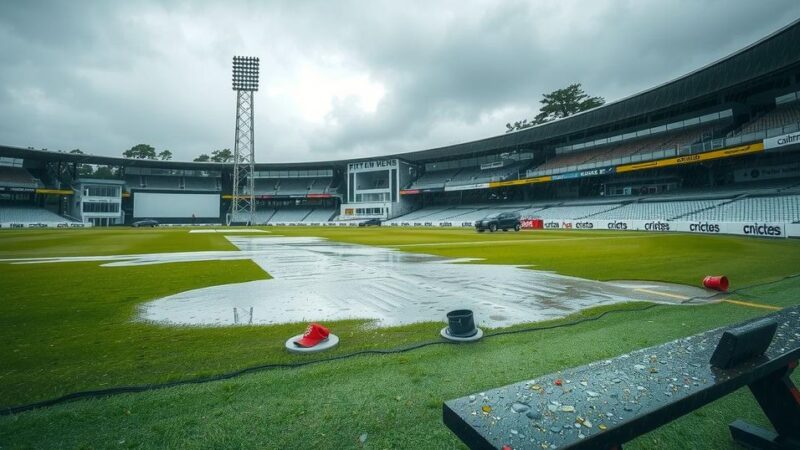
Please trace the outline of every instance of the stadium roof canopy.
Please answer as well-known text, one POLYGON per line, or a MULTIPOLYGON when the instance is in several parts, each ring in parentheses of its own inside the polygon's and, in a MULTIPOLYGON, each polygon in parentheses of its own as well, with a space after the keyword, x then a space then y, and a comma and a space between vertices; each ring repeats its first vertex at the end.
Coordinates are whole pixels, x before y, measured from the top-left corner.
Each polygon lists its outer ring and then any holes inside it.
MULTIPOLYGON (((339 166, 351 161, 362 161, 379 158, 399 158, 413 162, 426 162, 451 159, 514 149, 531 149, 549 141, 565 140, 569 136, 578 132, 607 127, 613 124, 627 121, 653 113, 696 103, 700 100, 800 66, 800 19, 753 44, 721 59, 678 78, 620 100, 566 118, 518 131, 475 141, 425 150, 349 160, 288 163, 257 163, 257 168, 286 169, 317 168, 339 166)), ((0 156, 28 159, 122 166, 208 170, 220 170, 232 164, 146 160, 64 153, 0 146, 0 156)))

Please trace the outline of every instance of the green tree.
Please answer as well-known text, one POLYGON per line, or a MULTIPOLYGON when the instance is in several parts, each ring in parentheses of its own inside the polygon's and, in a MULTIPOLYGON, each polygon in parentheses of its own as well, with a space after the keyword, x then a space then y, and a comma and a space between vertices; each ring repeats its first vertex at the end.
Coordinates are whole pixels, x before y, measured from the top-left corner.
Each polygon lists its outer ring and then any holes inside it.
POLYGON ((586 94, 582 88, 580 83, 574 83, 564 88, 558 89, 548 94, 543 94, 540 111, 530 122, 527 120, 506 124, 507 132, 518 130, 562 118, 603 105, 606 101, 601 97, 593 97, 586 94))
MULTIPOLYGON (((93 166, 88 164, 78 164, 77 167, 78 177, 89 177, 93 176, 94 172, 93 166)), ((74 149, 68 152, 71 154, 75 154, 82 155, 85 153, 78 149, 74 149)))
POLYGON ((213 151, 210 160, 216 162, 224 163, 233 161, 233 155, 230 149, 223 149, 221 150, 217 150, 213 151))
POLYGON ((172 152, 169 150, 164 150, 159 153, 158 154, 159 159, 163 160, 164 161, 171 160, 172 158, 172 152))
POLYGON ((94 172, 93 177, 96 178, 111 179, 116 178, 114 172, 110 166, 98 166, 94 172))
POLYGON ((92 177, 94 174, 94 169, 92 165, 86 164, 82 164, 78 166, 78 176, 81 177, 92 177))
POLYGON ((156 159, 156 153, 155 148, 149 145, 143 144, 138 144, 130 149, 123 152, 123 156, 127 158, 140 159, 156 159))
POLYGON ((201 154, 192 161, 197 162, 208 162, 210 159, 209 155, 207 154, 201 154))

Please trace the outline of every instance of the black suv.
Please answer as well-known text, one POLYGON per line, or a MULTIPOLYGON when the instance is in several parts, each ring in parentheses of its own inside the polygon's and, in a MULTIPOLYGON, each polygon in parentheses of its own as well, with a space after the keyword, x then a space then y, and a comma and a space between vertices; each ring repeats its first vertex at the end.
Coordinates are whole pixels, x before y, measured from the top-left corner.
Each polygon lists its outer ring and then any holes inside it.
POLYGON ((381 220, 376 218, 372 218, 374 219, 369 219, 358 224, 359 227, 376 226, 381 226, 381 220))
POLYGON ((491 233, 500 229, 507 231, 512 228, 516 231, 519 231, 521 227, 520 217, 517 213, 511 212, 501 213, 493 214, 475 222, 475 227, 478 232, 483 232, 488 229, 491 233))
POLYGON ((150 227, 152 228, 158 226, 159 224, 156 220, 150 219, 143 219, 145 220, 140 220, 132 223, 133 228, 134 227, 150 227))

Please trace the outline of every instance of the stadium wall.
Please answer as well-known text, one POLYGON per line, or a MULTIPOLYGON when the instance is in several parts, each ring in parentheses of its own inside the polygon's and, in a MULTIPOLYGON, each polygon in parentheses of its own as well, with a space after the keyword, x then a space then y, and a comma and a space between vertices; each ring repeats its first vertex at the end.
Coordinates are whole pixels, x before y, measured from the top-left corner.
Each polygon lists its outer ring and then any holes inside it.
MULTIPOLYGON (((800 224, 796 224, 780 222, 732 222, 698 221, 693 222, 656 220, 652 221, 640 220, 597 220, 549 219, 543 221, 543 229, 574 230, 646 231, 651 232, 682 232, 704 234, 722 234, 755 237, 770 237, 777 238, 800 237, 800 224)), ((474 227, 474 221, 400 221, 387 224, 392 227, 474 227)), ((523 228, 530 228, 529 223, 523 218, 523 228)))

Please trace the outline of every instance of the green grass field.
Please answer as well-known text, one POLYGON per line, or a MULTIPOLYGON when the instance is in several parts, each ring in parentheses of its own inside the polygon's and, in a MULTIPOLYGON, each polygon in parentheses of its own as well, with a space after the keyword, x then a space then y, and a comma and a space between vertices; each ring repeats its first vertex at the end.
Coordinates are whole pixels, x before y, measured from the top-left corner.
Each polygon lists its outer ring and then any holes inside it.
MULTIPOLYGON (((366 448, 461 448, 461 444, 441 423, 441 405, 444 400, 586 363, 764 314, 766 310, 724 303, 701 306, 663 306, 643 312, 621 312, 569 328, 496 337, 470 345, 438 345, 400 354, 364 356, 300 368, 263 371, 224 381, 70 403, 0 418, 0 448, 164 447, 356 448, 361 435, 367 432, 366 448)), ((283 351, 285 338, 303 331, 304 324, 224 327, 169 327, 136 321, 137 307, 148 300, 199 287, 269 278, 258 266, 248 260, 180 263, 132 267, 102 267, 96 262, 20 265, 0 264, 0 408, 53 398, 75 391, 171 381, 217 374, 258 364, 296 362, 368 349, 389 349, 437 339, 440 321, 377 330, 358 320, 328 323, 342 339, 340 347, 323 356, 295 356, 283 351)), ((658 280, 695 285, 707 274, 728 274, 734 288, 776 282, 737 292, 732 298, 781 307, 800 303, 800 279, 778 280, 800 272, 800 241, 694 235, 567 231, 477 234, 473 230, 309 228, 268 228, 273 234, 322 236, 333 240, 455 257, 477 257, 493 264, 514 264, 599 280, 624 279, 658 280)), ((100 229, 92 230, 11 230, 0 232, 0 259, 33 257, 99 255, 236 249, 220 234, 189 234, 186 229, 100 229)), ((745 389, 632 442, 627 448, 687 448, 732 448, 726 424, 739 416, 761 425, 767 422, 745 389)), ((594 316, 606 310, 642 307, 633 303, 583 311, 580 316, 594 316)))

